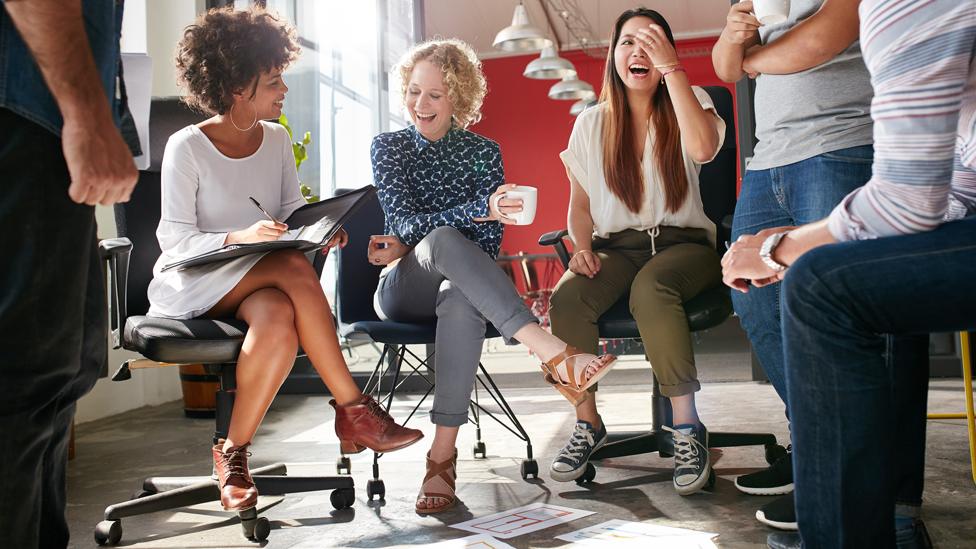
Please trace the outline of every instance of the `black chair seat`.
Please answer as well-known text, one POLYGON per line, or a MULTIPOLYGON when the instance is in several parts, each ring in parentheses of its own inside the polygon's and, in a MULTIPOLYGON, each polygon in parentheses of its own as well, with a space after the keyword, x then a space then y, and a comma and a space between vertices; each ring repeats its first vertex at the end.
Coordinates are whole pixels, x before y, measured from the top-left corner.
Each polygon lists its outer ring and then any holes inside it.
POLYGON ((199 319, 179 320, 142 316, 131 316, 125 321, 124 332, 125 347, 157 362, 218 364, 236 362, 247 330, 247 325, 242 321, 234 319, 221 320, 199 319))
MULTIPOLYGON (((340 334, 349 339, 369 340, 379 343, 393 345, 424 344, 434 344, 436 334, 436 323, 417 324, 388 321, 359 321, 347 324, 340 323, 340 334)), ((488 324, 485 337, 489 338, 500 337, 500 335, 492 325, 488 324)))
MULTIPOLYGON (((725 321, 732 314, 732 306, 728 287, 721 286, 706 291, 684 303, 685 312, 692 332, 714 327, 725 321)), ((601 338, 612 339, 628 339, 640 337, 636 322, 631 315, 629 308, 629 294, 622 298, 598 320, 599 333, 601 338)))

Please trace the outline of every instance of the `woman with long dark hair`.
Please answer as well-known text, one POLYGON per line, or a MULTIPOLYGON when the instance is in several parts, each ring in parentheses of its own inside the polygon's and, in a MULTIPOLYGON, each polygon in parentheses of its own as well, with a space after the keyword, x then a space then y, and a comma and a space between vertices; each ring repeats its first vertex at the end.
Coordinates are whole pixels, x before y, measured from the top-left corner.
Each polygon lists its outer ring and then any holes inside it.
MULTIPOLYGON (((707 433, 696 412, 694 393, 700 389, 683 301, 721 283, 720 261, 715 249, 715 226, 704 213, 698 185, 699 166, 712 160, 722 145, 725 127, 704 90, 691 86, 676 53, 670 26, 658 12, 640 7, 620 14, 613 28, 606 62, 600 103, 578 116, 566 151, 561 154, 572 187, 567 225, 575 248, 568 269, 552 295, 551 320, 554 335, 585 352, 596 352, 598 339, 596 319, 628 292, 631 310, 664 395, 670 398, 673 409, 673 432, 675 460, 674 487, 685 496, 703 488, 710 474, 707 433)), ((551 465, 553 479, 566 482, 581 477, 591 453, 606 442, 606 431, 597 410, 594 392, 569 395, 576 405, 577 423, 568 443, 551 465)))

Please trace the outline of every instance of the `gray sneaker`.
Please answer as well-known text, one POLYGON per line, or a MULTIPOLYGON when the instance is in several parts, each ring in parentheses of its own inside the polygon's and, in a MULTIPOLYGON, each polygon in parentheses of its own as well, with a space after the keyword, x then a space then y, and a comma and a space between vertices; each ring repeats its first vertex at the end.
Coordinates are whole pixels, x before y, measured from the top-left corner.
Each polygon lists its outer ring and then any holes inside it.
POLYGON ((557 454, 550 467, 551 478, 556 481, 563 482, 573 481, 582 476, 591 454, 604 445, 607 439, 606 425, 601 425, 599 430, 594 429, 590 423, 583 420, 578 420, 575 426, 574 431, 567 445, 557 454))
POLYGON ((674 463, 673 484, 677 492, 681 495, 690 495, 699 491, 708 483, 711 473, 711 467, 709 459, 708 438, 707 429, 702 425, 687 425, 677 425, 673 428, 664 425, 663 428, 673 434, 674 453, 674 463))

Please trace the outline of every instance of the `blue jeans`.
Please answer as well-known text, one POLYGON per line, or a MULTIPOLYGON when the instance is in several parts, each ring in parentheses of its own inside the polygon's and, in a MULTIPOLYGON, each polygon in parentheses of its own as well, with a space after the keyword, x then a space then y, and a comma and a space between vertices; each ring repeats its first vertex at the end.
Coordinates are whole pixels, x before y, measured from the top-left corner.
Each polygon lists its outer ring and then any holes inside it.
POLYGON ((76 400, 89 391, 106 364, 107 343, 104 277, 96 251, 96 227, 93 207, 73 203, 68 196, 69 175, 62 155, 60 139, 38 125, 0 107, 0 181, 4 182, 0 198, 0 253, 4 258, 0 271, 0 387, 5 395, 0 401, 0 524, 5 546, 29 549, 67 547, 69 534, 65 517, 67 446, 76 400))
MULTIPOLYGON (((826 153, 791 164, 766 170, 746 171, 734 215, 732 234, 733 241, 743 234, 754 234, 766 228, 812 223, 826 217, 847 194, 866 183, 871 178, 874 146, 866 145, 826 153)), ((780 315, 780 284, 751 289, 748 293, 732 292, 733 305, 767 376, 784 403, 788 403, 783 369, 783 346, 780 315)))
POLYGON ((896 387, 914 374, 898 371, 913 366, 904 362, 889 363, 884 357, 887 343, 883 334, 919 334, 976 329, 976 293, 970 290, 976 276, 976 216, 946 224, 932 232, 823 246, 806 254, 792 266, 782 285, 787 386, 793 425, 795 498, 800 531, 806 547, 890 547, 894 545, 893 507, 895 503, 900 439, 910 430, 920 430, 924 438, 924 409, 908 423, 896 417, 896 387))

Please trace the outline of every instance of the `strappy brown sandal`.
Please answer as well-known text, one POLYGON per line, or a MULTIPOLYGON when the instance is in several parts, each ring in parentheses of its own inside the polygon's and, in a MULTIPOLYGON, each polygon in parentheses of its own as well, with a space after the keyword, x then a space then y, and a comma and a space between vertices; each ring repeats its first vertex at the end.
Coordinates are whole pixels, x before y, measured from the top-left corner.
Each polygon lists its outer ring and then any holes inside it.
POLYGON ((454 507, 458 501, 455 492, 456 470, 457 452, 455 448, 454 456, 450 459, 440 462, 432 461, 428 452, 426 463, 426 474, 419 494, 415 504, 415 510, 418 514, 425 515, 439 513, 454 507), (450 494, 430 490, 427 488, 438 481, 438 480, 450 490, 450 494), (440 500, 445 502, 439 505, 430 505, 431 500, 440 500), (425 502, 422 508, 421 501, 425 502))
POLYGON ((598 356, 583 352, 568 344, 566 349, 549 360, 542 362, 540 366, 545 374, 545 380, 556 387, 556 389, 574 404, 578 405, 588 398, 587 390, 595 384, 609 372, 616 360, 616 356, 611 354, 598 356), (589 368, 596 361, 596 369, 589 368))

